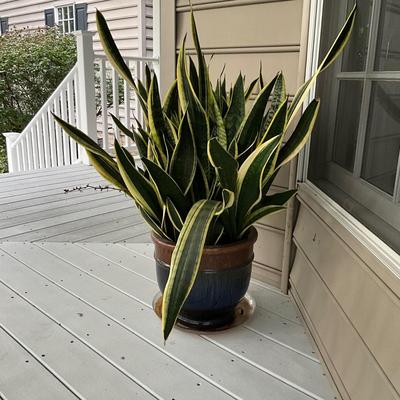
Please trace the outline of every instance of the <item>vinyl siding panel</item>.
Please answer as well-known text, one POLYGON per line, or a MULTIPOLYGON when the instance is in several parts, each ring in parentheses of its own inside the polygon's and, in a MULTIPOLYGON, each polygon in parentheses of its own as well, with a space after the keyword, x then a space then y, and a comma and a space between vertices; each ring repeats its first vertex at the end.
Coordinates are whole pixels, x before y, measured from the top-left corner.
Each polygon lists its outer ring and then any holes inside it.
POLYGON ((400 399, 400 371, 398 355, 400 354, 400 280, 394 276, 388 281, 388 275, 381 275, 376 272, 383 267, 370 250, 362 247, 361 243, 352 243, 357 240, 354 235, 344 232, 344 228, 322 203, 318 203, 304 190, 300 190, 301 205, 294 235, 295 244, 297 249, 294 263, 290 278, 292 294, 305 317, 328 367, 343 397, 354 400, 383 399, 400 399))
MULTIPOLYGON (((284 72, 289 95, 293 95, 298 85, 301 32, 302 26, 303 0, 265 1, 232 0, 224 1, 196 0, 192 1, 202 47, 208 60, 212 57, 210 64, 210 74, 213 81, 219 76, 224 67, 228 84, 232 84, 240 72, 245 75, 248 83, 257 76, 262 62, 264 79, 271 80, 280 69, 284 72)), ((284 212, 264 219, 256 225, 260 237, 255 247, 254 277, 279 287, 280 283, 286 214, 284 212)), ((190 9, 188 0, 177 0, 176 5, 176 50, 178 50, 185 34, 189 32, 186 45, 189 55, 194 53, 190 30, 189 15, 190 9)), ((282 190, 288 187, 289 168, 285 167, 279 174, 274 185, 274 190, 282 190)))
MULTIPOLYGON (((88 30, 96 32, 95 13, 96 8, 103 12, 115 37, 117 44, 124 55, 138 55, 140 50, 138 42, 141 36, 141 32, 138 27, 141 22, 138 13, 138 0, 87 0, 88 8, 88 30)), ((41 1, 23 0, 5 1, 0 0, 0 16, 9 18, 9 24, 10 28, 36 28, 44 26, 44 10, 59 5, 68 4, 68 1, 41 1)), ((152 25, 152 6, 148 0, 146 5, 145 3, 146 43, 145 55, 150 54, 152 49, 152 30, 150 29, 152 25)), ((98 35, 94 35, 94 42, 95 51, 101 51, 101 46, 99 42, 98 35)))

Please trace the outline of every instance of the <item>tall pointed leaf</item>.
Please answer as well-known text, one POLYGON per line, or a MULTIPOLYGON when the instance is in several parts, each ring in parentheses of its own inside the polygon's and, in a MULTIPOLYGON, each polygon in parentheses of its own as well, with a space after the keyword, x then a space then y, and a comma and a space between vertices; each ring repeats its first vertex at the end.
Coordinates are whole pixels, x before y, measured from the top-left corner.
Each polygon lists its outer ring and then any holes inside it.
POLYGON ((172 256, 170 272, 168 280, 163 294, 162 315, 162 328, 165 341, 167 339, 175 323, 179 313, 193 286, 197 275, 205 242, 210 224, 220 203, 216 201, 208 200, 200 200, 193 205, 185 221, 172 256))
POLYGON ((265 131, 269 126, 274 116, 283 102, 287 99, 285 80, 281 71, 277 77, 271 97, 271 104, 269 109, 267 113, 264 118, 262 131, 265 131))
POLYGON ((131 195, 144 211, 157 221, 160 221, 161 209, 154 186, 135 168, 128 159, 117 141, 115 141, 115 147, 117 163, 122 177, 131 195))
POLYGON ((245 99, 242 74, 240 74, 234 86, 228 110, 225 116, 225 123, 228 146, 231 143, 237 132, 244 117, 245 113, 245 99))
MULTIPOLYGON (((127 136, 131 139, 134 140, 134 136, 132 131, 123 124, 114 114, 110 113, 111 116, 113 121, 117 127, 119 129, 127 136)), ((106 140, 108 139, 103 139, 106 140)))
POLYGON ((236 194, 237 198, 236 205, 236 215, 238 227, 241 227, 244 222, 246 216, 261 199, 262 195, 262 179, 264 171, 270 158, 273 154, 279 143, 280 137, 275 137, 261 145, 247 158, 240 168, 238 174, 236 188, 236 194))
POLYGON ((172 177, 156 164, 149 160, 145 158, 142 161, 155 185, 160 195, 163 202, 165 203, 169 197, 183 215, 186 215, 189 210, 190 206, 188 201, 179 187, 172 177))
POLYGON ((125 192, 129 193, 119 173, 118 168, 115 162, 112 162, 116 165, 112 166, 108 162, 97 154, 86 150, 89 160, 91 164, 96 170, 100 175, 116 187, 125 192))
POLYGON ((184 220, 170 198, 167 198, 166 205, 167 212, 170 219, 175 229, 179 232, 181 231, 184 223, 184 220))
POLYGON ((193 181, 195 175, 197 162, 194 139, 189 126, 187 113, 185 113, 180 125, 178 135, 178 142, 172 156, 170 168, 170 174, 177 183, 186 196, 193 181))
POLYGON ((279 154, 277 164, 279 167, 285 164, 294 158, 300 151, 304 146, 311 134, 317 118, 319 110, 320 104, 320 100, 313 100, 304 112, 299 122, 291 136, 282 149, 279 154))
POLYGON ((137 91, 137 87, 128 66, 127 66, 114 41, 105 19, 102 13, 98 10, 96 10, 96 17, 97 29, 102 46, 104 51, 108 58, 110 62, 113 66, 124 79, 137 91))
POLYGON ((334 62, 348 42, 350 38, 351 33, 354 26, 357 12, 357 4, 356 2, 344 25, 327 54, 312 77, 302 85, 296 94, 289 110, 289 124, 291 123, 300 109, 310 90, 320 73, 327 68, 334 62))
POLYGON ((253 144, 258 136, 261 126, 266 106, 272 90, 276 80, 276 76, 271 82, 262 89, 254 103, 252 108, 242 123, 237 134, 238 138, 239 154, 246 150, 249 146, 253 144))
POLYGON ((89 151, 100 156, 106 160, 111 164, 114 162, 111 156, 106 152, 93 140, 87 135, 81 131, 77 128, 63 120, 53 113, 52 114, 55 120, 68 135, 79 144, 89 151))
POLYGON ((215 169, 219 180, 222 187, 229 190, 234 191, 236 186, 236 182, 238 170, 238 164, 234 157, 222 147, 218 141, 214 138, 209 141, 208 147, 208 151, 209 159, 211 163, 215 169))
POLYGON ((198 34, 195 20, 193 10, 191 10, 191 25, 193 41, 195 46, 197 56, 198 64, 198 77, 199 99, 201 103, 205 108, 207 104, 208 86, 208 73, 207 68, 200 44, 198 34))

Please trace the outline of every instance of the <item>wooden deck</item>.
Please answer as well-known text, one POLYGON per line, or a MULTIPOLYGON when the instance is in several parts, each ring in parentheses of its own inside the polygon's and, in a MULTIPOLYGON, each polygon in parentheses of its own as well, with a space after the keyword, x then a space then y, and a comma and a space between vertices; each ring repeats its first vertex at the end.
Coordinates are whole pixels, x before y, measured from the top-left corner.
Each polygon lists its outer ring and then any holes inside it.
POLYGON ((190 400, 202 399, 283 400, 332 400, 336 398, 303 325, 290 299, 273 289, 256 281, 252 282, 250 292, 257 304, 255 315, 242 326, 216 334, 198 334, 176 329, 164 347, 159 320, 152 310, 152 301, 157 291, 152 244, 136 242, 149 240, 147 234, 132 233, 140 223, 130 201, 118 193, 95 193, 91 192, 64 194, 63 188, 89 183, 99 183, 91 168, 77 166, 67 170, 45 171, 35 174, 8 175, 0 178, 0 212, 1 216, 0 241, 0 399, 5 400, 58 400, 69 399, 108 400, 141 399, 190 400))
POLYGON ((90 189, 79 192, 64 193, 64 189, 68 189, 78 186, 107 184, 91 166, 76 165, 67 167, 52 169, 45 169, 33 172, 0 175, 0 241, 24 241, 33 242, 43 240, 60 242, 149 242, 149 230, 136 209, 133 202, 122 193, 115 191, 105 191, 101 192, 90 189))

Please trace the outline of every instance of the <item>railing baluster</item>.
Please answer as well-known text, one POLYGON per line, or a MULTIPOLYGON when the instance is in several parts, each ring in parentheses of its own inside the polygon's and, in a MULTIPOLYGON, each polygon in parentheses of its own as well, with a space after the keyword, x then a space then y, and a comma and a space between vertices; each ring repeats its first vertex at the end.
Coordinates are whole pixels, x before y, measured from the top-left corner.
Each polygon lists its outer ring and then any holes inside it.
MULTIPOLYGON (((57 158, 56 156, 57 163, 56 166, 60 166, 63 165, 63 156, 62 135, 60 126, 56 123, 55 125, 56 137, 57 158)), ((54 101, 54 113, 59 116, 60 114, 60 100, 58 96, 54 101)))
MULTIPOLYGON (((130 89, 128 84, 125 80, 124 83, 124 122, 125 126, 129 129, 130 128, 131 120, 131 114, 130 116, 131 110, 131 106, 130 89)), ((128 149, 131 145, 131 141, 128 136, 124 135, 125 137, 125 144, 128 149)), ((129 69, 129 60, 126 60, 128 67, 129 69)))
POLYGON ((42 147, 44 146, 43 141, 43 130, 42 128, 41 119, 38 119, 36 125, 36 131, 38 143, 38 162, 39 168, 44 168, 45 166, 44 148, 42 147))
POLYGON ((22 139, 22 143, 23 161, 23 167, 24 171, 28 171, 29 169, 28 150, 27 138, 26 136, 22 139))
POLYGON ((51 114, 54 103, 53 106, 49 106, 47 113, 48 120, 49 134, 50 143, 51 157, 51 166, 53 167, 57 166, 57 161, 56 140, 56 136, 54 120, 51 114))
MULTIPOLYGON (((113 109, 113 113, 116 118, 119 118, 119 77, 117 72, 112 66, 112 87, 113 109)), ((114 133, 116 137, 120 142, 120 133, 115 123, 113 123, 113 124, 114 133)))
POLYGON ((20 141, 16 146, 16 150, 18 166, 18 171, 23 171, 24 169, 23 159, 22 146, 22 142, 20 141))
MULTIPOLYGON (((67 85, 67 98, 68 118, 68 122, 73 125, 76 125, 75 117, 74 96, 73 86, 73 82, 74 81, 70 80, 67 85)), ((75 163, 76 162, 78 157, 77 153, 76 144, 72 139, 73 138, 69 137, 69 144, 71 159, 71 163, 75 163)))
MULTIPOLYGON (((62 130, 63 149, 64 161, 63 165, 70 165, 71 163, 70 155, 69 136, 62 130)), ((67 94, 66 89, 63 89, 60 94, 61 100, 61 115, 63 120, 68 121, 68 114, 66 96, 67 94)))
POLYGON ((102 130, 103 140, 103 149, 107 151, 109 150, 108 125, 108 121, 107 98, 107 79, 106 62, 103 58, 100 61, 100 95, 101 117, 102 130))
POLYGON ((26 136, 27 141, 26 141, 28 153, 28 170, 32 170, 34 169, 33 152, 33 147, 32 132, 32 128, 30 128, 30 130, 28 133, 27 138, 26 136))
MULTIPOLYGON (((78 90, 78 74, 76 70, 73 81, 73 90, 74 94, 73 98, 74 100, 75 120, 76 125, 79 129, 81 128, 80 119, 80 112, 78 90)), ((74 148, 77 153, 77 160, 79 160, 80 154, 80 146, 75 142, 73 143, 75 144, 74 148)))
POLYGON ((51 166, 51 162, 49 136, 48 115, 47 111, 46 113, 43 113, 41 117, 43 133, 44 154, 45 169, 51 166))

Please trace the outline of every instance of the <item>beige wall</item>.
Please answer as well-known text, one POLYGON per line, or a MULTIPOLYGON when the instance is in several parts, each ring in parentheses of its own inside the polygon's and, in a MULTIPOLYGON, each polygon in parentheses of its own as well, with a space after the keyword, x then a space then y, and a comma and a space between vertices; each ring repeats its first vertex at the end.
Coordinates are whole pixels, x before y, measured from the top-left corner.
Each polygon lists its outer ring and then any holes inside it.
POLYGON ((355 400, 373 400, 400 399, 400 300, 399 257, 394 254, 392 258, 383 259, 380 255, 380 245, 373 240, 368 242, 368 231, 339 209, 323 194, 317 195, 304 183, 299 192, 300 209, 293 239, 297 250, 290 278, 291 292, 307 323, 325 362, 343 398, 355 400))
MULTIPOLYGON (((138 55, 141 51, 141 46, 143 46, 143 54, 146 54, 146 49, 151 53, 152 43, 152 0, 146 0, 146 4, 142 11, 138 4, 139 0, 82 0, 74 3, 88 3, 88 28, 92 31, 96 31, 95 22, 95 9, 97 8, 104 13, 114 36, 121 51, 127 55, 138 55), (142 39, 141 33, 139 28, 141 19, 146 20, 146 39, 142 39)), ((35 28, 44 26, 44 10, 58 5, 71 4, 71 1, 27 0, 0 0, 0 17, 8 17, 9 28, 35 28)), ((101 46, 96 35, 94 38, 94 46, 96 51, 100 50, 101 46)))
MULTIPOLYGON (((227 1, 194 0, 193 4, 202 47, 208 57, 213 56, 210 66, 212 78, 217 78, 225 64, 226 77, 231 84, 241 71, 246 77, 248 82, 258 76, 259 67, 261 61, 265 80, 271 79, 280 69, 284 72, 289 94, 293 95, 298 84, 300 47, 303 5, 302 0, 268 1, 231 0, 227 1)), ((259 239, 256 245, 256 252, 253 276, 276 286, 280 287, 284 241, 285 213, 265 219, 257 225, 259 239)), ((189 31, 189 2, 185 0, 176 0, 176 46, 179 47, 185 34, 189 31)), ((288 169, 284 169, 279 175, 272 190, 278 191, 288 187, 288 169)), ((188 53, 194 51, 190 34, 187 41, 188 53)))

